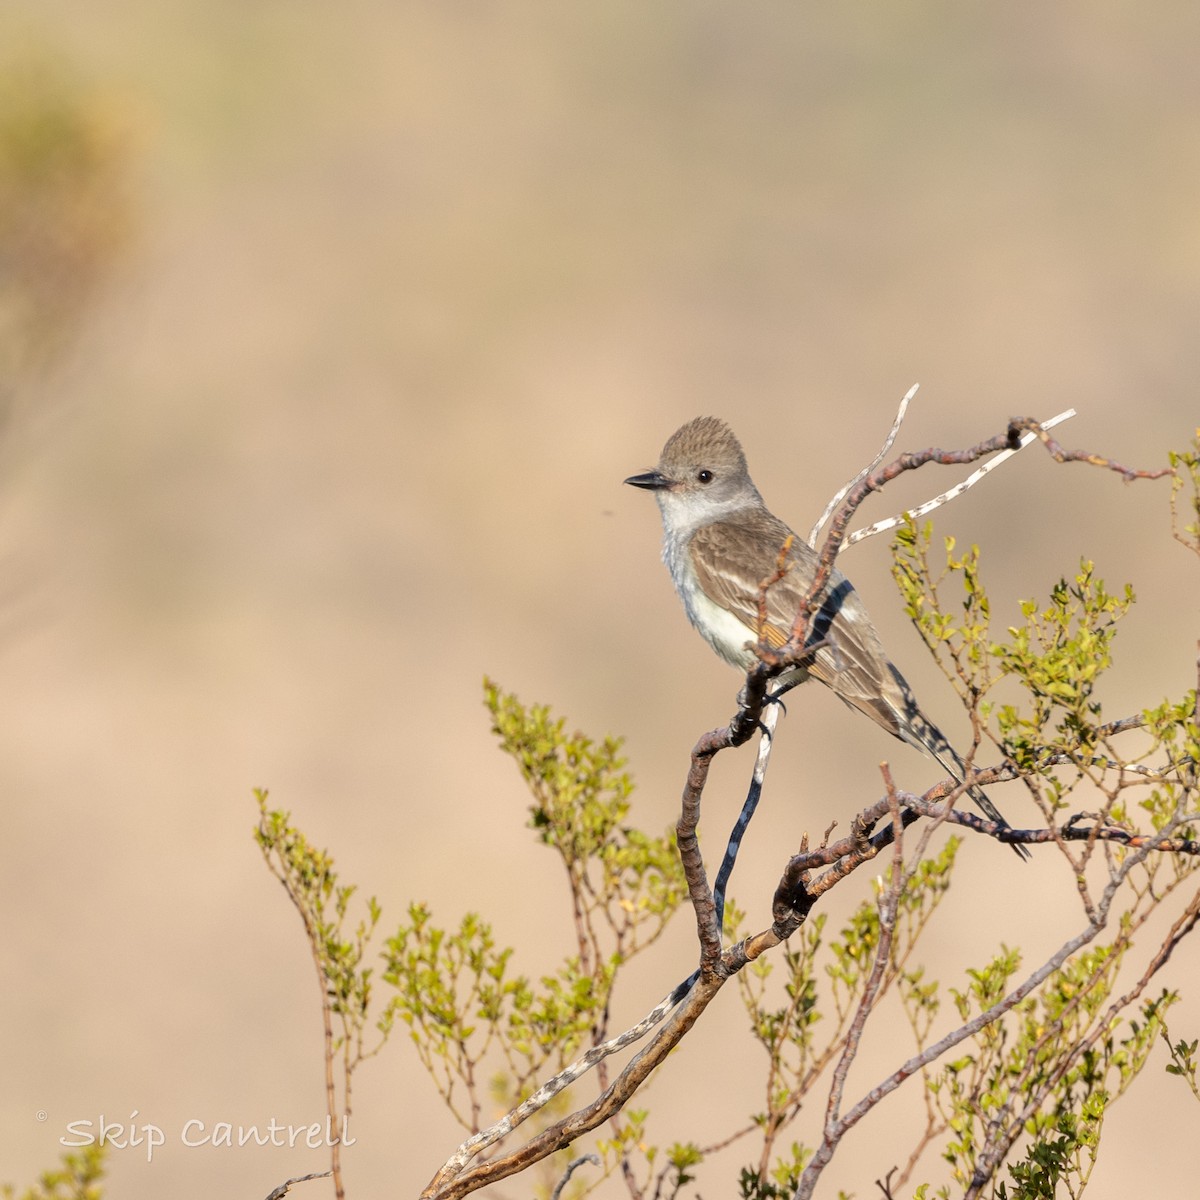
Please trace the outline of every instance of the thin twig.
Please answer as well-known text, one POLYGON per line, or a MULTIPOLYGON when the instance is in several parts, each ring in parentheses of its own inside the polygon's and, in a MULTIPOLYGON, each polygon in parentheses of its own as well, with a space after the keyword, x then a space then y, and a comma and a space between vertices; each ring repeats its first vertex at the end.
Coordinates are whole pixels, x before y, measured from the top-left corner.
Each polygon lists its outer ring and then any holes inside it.
POLYGON ((877 903, 879 915, 879 936, 871 969, 845 1039, 843 1050, 834 1068, 826 1112, 824 1139, 834 1145, 838 1136, 841 1104, 849 1068, 857 1056, 865 1024, 879 997, 892 951, 899 896, 903 883, 901 840, 901 813, 896 790, 886 766, 884 771, 888 792, 888 806, 892 813, 895 835, 891 882, 881 894, 877 903))
POLYGON ((1058 463, 1080 462, 1117 472, 1128 482, 1138 479, 1152 480, 1173 474, 1172 468, 1166 467, 1151 471, 1127 467, 1110 458, 1085 451, 1067 451, 1047 433, 1048 426, 1030 417, 1010 419, 1008 436, 1015 437, 1021 430, 1030 431, 1040 440, 1058 463))
POLYGON ((572 1160, 567 1166, 562 1176, 555 1187, 551 1195, 551 1200, 559 1200, 566 1185, 575 1171, 585 1164, 590 1164, 601 1167, 601 1160, 598 1155, 590 1153, 572 1160))
POLYGON ((810 533, 807 541, 810 547, 815 547, 819 532, 834 511, 851 489, 880 464, 894 443, 904 420, 910 403, 919 388, 919 384, 914 384, 902 399, 891 428, 882 446, 872 461, 832 496, 810 533))
POLYGON ((281 1200, 288 1192, 293 1185, 299 1183, 331 1176, 331 1171, 325 1171, 292 1178, 277 1187, 267 1196, 265 1200, 281 1200))
MULTIPOLYGON (((908 511, 909 518, 916 519, 955 499, 1036 439, 1037 435, 1032 432, 1026 432, 1020 438, 1018 447, 1001 450, 958 484, 937 496, 908 511)), ((845 537, 844 548, 867 538, 894 528, 903 522, 905 514, 898 514, 854 531, 845 537)), ((1077 415, 1076 410, 1071 408, 1041 423, 1043 429, 1049 429, 1077 415)))

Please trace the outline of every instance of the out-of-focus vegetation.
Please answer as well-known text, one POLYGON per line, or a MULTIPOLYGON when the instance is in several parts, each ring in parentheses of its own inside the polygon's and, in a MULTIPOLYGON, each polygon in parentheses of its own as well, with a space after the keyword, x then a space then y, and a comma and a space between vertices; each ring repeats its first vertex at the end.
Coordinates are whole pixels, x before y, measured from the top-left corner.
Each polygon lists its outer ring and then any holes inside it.
POLYGON ((78 78, 62 58, 45 49, 25 47, 0 50, 0 428, 9 424, 31 388, 58 359, 78 329, 93 297, 128 241, 131 211, 126 186, 129 138, 114 106, 98 91, 78 78))

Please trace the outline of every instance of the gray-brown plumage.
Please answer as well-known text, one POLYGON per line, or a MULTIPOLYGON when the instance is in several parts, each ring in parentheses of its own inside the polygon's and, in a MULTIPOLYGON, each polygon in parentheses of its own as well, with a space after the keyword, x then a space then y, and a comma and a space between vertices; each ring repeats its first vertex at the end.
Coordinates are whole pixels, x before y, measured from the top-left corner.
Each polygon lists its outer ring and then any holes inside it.
MULTIPOLYGON (((627 483, 656 492, 665 530, 663 555, 691 621, 719 655, 745 671, 757 661, 750 646, 756 639, 761 581, 775 574, 781 551, 790 536, 786 573, 767 590, 765 638, 770 646, 780 648, 788 639, 795 617, 815 578, 818 555, 767 509, 750 477, 742 449, 732 431, 717 418, 705 417, 688 422, 667 441, 657 469, 626 479, 627 483)), ((865 608, 849 581, 835 568, 807 633, 807 644, 819 646, 808 665, 785 673, 782 680, 790 686, 812 676, 829 687, 848 705, 870 717, 887 732, 930 755, 960 783, 965 779, 965 765, 938 729, 918 708, 909 685, 887 656, 865 608)), ((1004 828, 1008 825, 982 789, 971 786, 967 793, 988 818, 1004 828)), ((1013 845, 1019 855, 1029 857, 1025 848, 1013 845)))

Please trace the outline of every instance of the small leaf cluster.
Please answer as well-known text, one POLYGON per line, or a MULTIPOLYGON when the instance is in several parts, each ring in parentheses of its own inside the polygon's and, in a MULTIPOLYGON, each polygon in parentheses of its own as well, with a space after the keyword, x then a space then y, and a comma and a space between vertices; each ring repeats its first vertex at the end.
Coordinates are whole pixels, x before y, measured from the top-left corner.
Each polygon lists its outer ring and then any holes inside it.
POLYGON ((615 1124, 614 1137, 597 1139, 597 1149, 603 1156, 606 1178, 623 1161, 633 1180, 629 1190, 635 1195, 652 1195, 662 1200, 674 1200, 686 1184, 695 1181, 694 1169, 704 1161, 704 1154, 694 1142, 675 1143, 664 1149, 647 1143, 645 1139, 648 1112, 644 1109, 625 1109, 615 1124), (644 1164, 640 1177, 634 1170, 634 1162, 640 1158, 644 1164))
MULTIPOLYGON (((1162 751, 1174 770, 1158 774, 1155 785, 1137 804, 1146 815, 1156 834, 1168 830, 1175 836, 1191 838, 1195 835, 1197 772, 1200 767, 1200 722, 1197 718, 1197 692, 1191 689, 1179 702, 1168 701, 1144 711, 1142 717, 1144 728, 1153 738, 1153 752, 1162 751)), ((1193 860, 1172 857, 1168 861, 1177 880, 1191 873, 1193 860)), ((1147 862, 1147 871, 1154 865, 1147 862)))
POLYGON ((371 1005, 373 968, 362 964, 381 917, 381 910, 374 896, 367 900, 366 911, 352 926, 349 922, 349 908, 357 887, 340 884, 331 854, 312 845, 300 830, 291 824, 289 813, 269 809, 266 791, 255 792, 261 815, 254 836, 270 869, 282 883, 302 917, 319 966, 331 1011, 342 1019, 341 1041, 352 1038, 360 1052, 371 1005))
POLYGON ((990 602, 980 580, 980 550, 974 546, 956 558, 954 537, 944 538, 944 563, 936 569, 932 561, 932 522, 919 527, 911 517, 906 516, 894 538, 892 573, 904 603, 904 609, 923 640, 960 694, 970 703, 976 702, 992 683, 990 652, 990 602), (948 580, 958 579, 962 588, 959 614, 952 612, 942 594, 948 580))
POLYGON ((485 702, 502 749, 515 761, 531 793, 530 824, 544 844, 556 851, 566 871, 573 899, 589 924, 587 940, 599 948, 593 923, 602 922, 610 933, 617 959, 643 948, 657 937, 686 894, 673 832, 651 836, 627 824, 632 784, 620 752, 623 740, 609 736, 598 742, 579 732, 567 734, 564 719, 554 717, 547 705, 523 705, 515 695, 504 693, 492 680, 484 680, 485 702))
POLYGON ((1015 1189, 1010 1193, 1007 1181, 998 1181, 995 1192, 996 1200, 1053 1200, 1060 1195, 1060 1185, 1065 1186, 1068 1195, 1078 1196, 1086 1185, 1099 1145, 1100 1128, 1107 1100, 1104 1093, 1098 1092, 1084 1099, 1080 1112, 1064 1111, 1057 1114, 1052 1127, 1030 1143, 1022 1160, 1009 1164, 1007 1170, 1015 1189))
POLYGON ((97 1143, 80 1148, 79 1152, 69 1151, 62 1154, 60 1167, 42 1172, 36 1184, 19 1193, 12 1185, 4 1185, 0 1191, 5 1200, 101 1200, 103 1189, 100 1185, 105 1173, 106 1147, 97 1143))
POLYGON ((1129 585, 1119 594, 1110 593, 1091 562, 1083 559, 1075 576, 1058 580, 1045 603, 1030 599, 1020 602, 1021 623, 1008 627, 1005 640, 993 637, 989 600, 982 582, 978 547, 956 556, 954 538, 945 538, 944 563, 936 569, 932 563, 932 526, 907 520, 895 540, 893 573, 910 618, 970 709, 984 721, 995 716, 994 738, 1003 755, 1023 772, 1043 774, 1056 807, 1062 790, 1045 766, 1056 755, 1087 769, 1101 737, 1102 712, 1096 689, 1099 678, 1112 664, 1111 648, 1118 621, 1127 614, 1136 599, 1129 585), (959 580, 963 592, 959 612, 942 597, 949 580, 959 580), (1003 680, 1017 685, 1018 699, 1005 701, 992 694, 1003 680))
POLYGON ((1200 556, 1200 428, 1197 428, 1190 448, 1186 451, 1174 451, 1169 454, 1169 461, 1172 471, 1171 513, 1173 533, 1177 540, 1200 556))
POLYGON ((384 980, 396 990, 389 1010, 407 1026, 419 1058, 455 1118, 468 1130, 478 1129, 486 1065, 495 1054, 504 1068, 490 1075, 491 1093, 517 1104, 527 1094, 532 1080, 548 1065, 555 1070, 573 1054, 592 1027, 596 1012, 596 981, 581 974, 576 961, 568 961, 556 976, 543 978, 538 986, 510 970, 514 949, 497 945, 492 926, 477 914, 466 913, 456 931, 437 926, 427 905, 415 903, 409 905, 408 920, 384 944, 384 980))
POLYGON ((1004 751, 1019 767, 1030 769, 1050 750, 1088 757, 1096 743, 1095 729, 1101 722, 1101 706, 1094 693, 1098 677, 1112 665, 1111 646, 1116 624, 1128 611, 1135 599, 1128 584, 1120 597, 1110 594, 1095 574, 1092 562, 1083 561, 1073 581, 1061 580, 1052 589, 1049 601, 1044 607, 1032 600, 1021 602, 1022 625, 1008 628, 1009 639, 990 648, 1003 673, 1019 682, 1028 705, 1003 705, 996 713, 1004 751), (1047 727, 1057 718, 1053 731, 1047 727))
POLYGON ((1200 1045, 1200 1039, 1172 1041, 1164 1019, 1160 1015, 1159 1020, 1161 1038, 1166 1045, 1171 1060, 1165 1067, 1167 1073, 1183 1079, 1187 1083, 1195 1100, 1200 1101, 1200 1084, 1197 1079, 1197 1072, 1200 1067, 1197 1060, 1197 1050, 1200 1045))
POLYGON ((739 1175, 739 1196, 744 1200, 790 1200, 795 1194, 805 1167, 812 1156, 812 1151, 794 1142, 789 1148, 789 1157, 776 1159, 768 1172, 764 1173, 752 1167, 743 1168, 739 1175))

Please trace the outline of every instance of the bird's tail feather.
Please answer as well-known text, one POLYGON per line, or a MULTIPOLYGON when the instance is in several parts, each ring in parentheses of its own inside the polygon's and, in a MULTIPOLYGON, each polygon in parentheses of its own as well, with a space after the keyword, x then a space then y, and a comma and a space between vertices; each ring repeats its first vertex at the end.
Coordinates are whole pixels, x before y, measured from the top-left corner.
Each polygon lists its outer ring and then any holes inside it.
MULTIPOLYGON (((966 782, 967 770, 966 765, 938 728, 918 709, 913 708, 900 723, 900 736, 911 745, 927 753, 961 784, 966 782)), ((967 794, 984 815, 1002 829, 1011 828, 995 805, 980 787, 971 785, 966 788, 967 794)), ((1009 843, 1020 858, 1030 859, 1029 851, 1022 845, 1009 843)))

